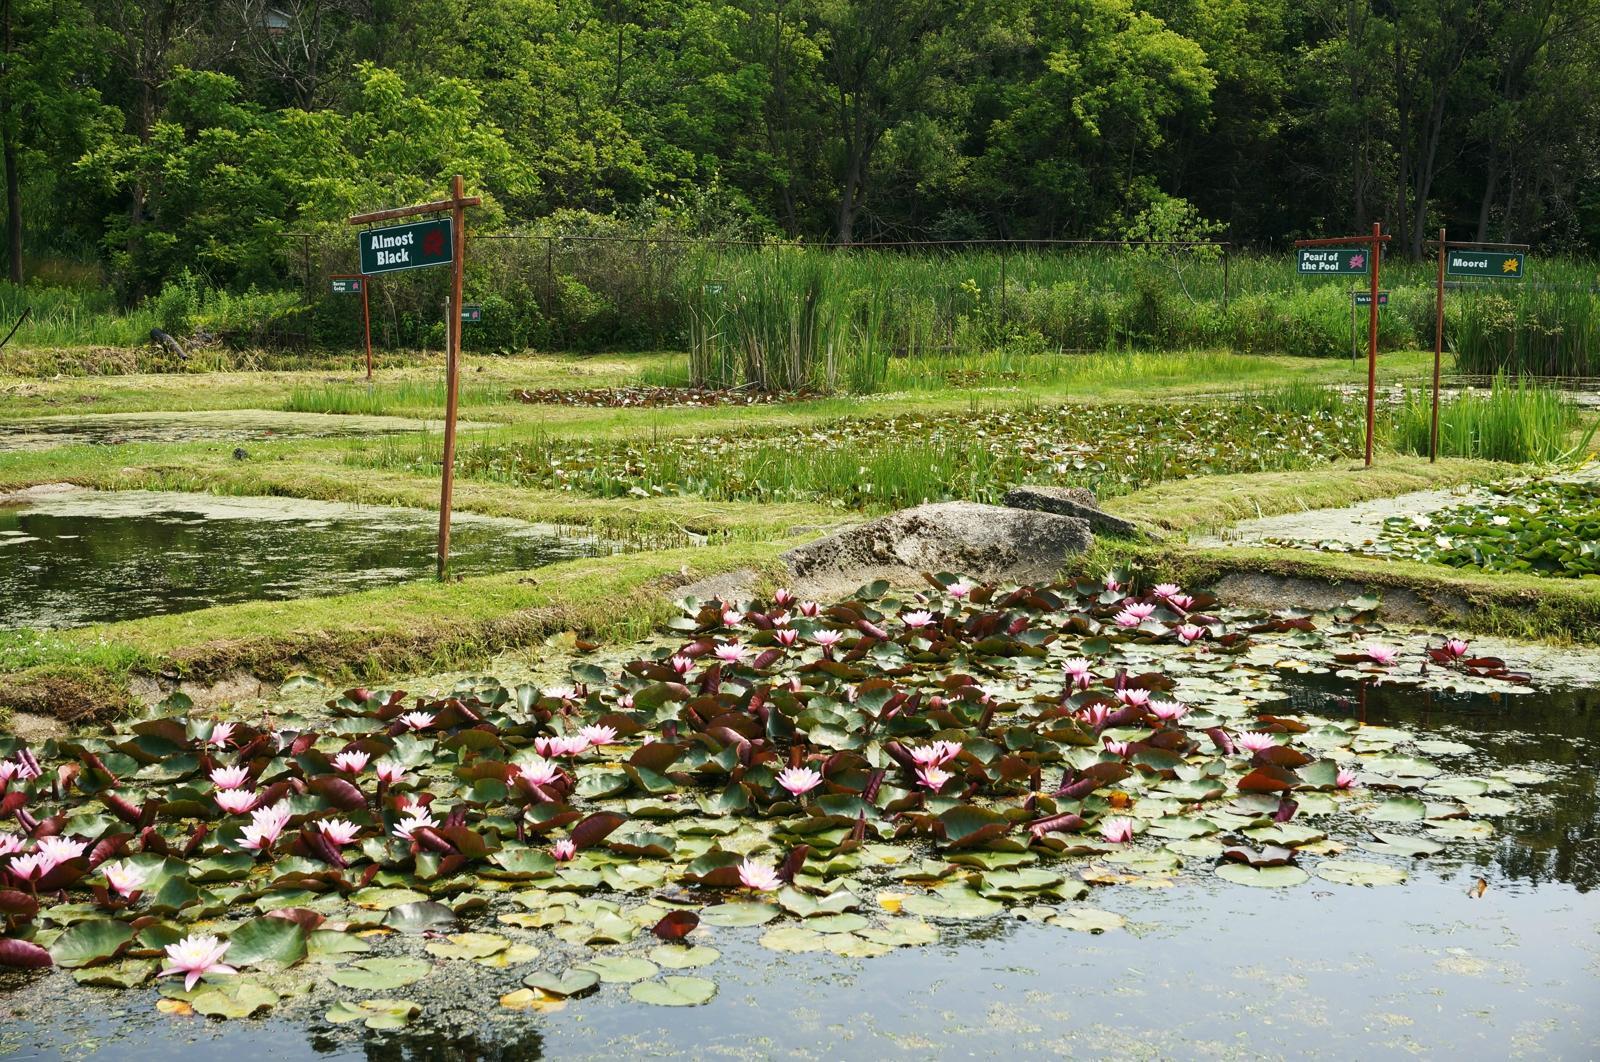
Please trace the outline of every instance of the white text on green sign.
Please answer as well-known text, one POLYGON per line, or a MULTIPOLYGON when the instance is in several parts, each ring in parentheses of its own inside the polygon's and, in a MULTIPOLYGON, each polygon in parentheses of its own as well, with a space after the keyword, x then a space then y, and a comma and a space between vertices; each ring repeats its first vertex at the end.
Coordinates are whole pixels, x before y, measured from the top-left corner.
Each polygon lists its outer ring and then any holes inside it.
POLYGON ((1446 271, 1447 275, 1483 277, 1502 279, 1520 279, 1524 276, 1525 256, 1519 253, 1451 250, 1447 252, 1446 271))
POLYGON ((461 318, 463 322, 480 322, 482 319, 482 306, 473 304, 463 304, 461 308, 461 318))
POLYGON ((332 283, 332 292, 336 294, 352 294, 362 292, 362 278, 333 278, 332 283))
MULTIPOLYGON (((1359 306, 1370 306, 1372 301, 1372 297, 1370 292, 1362 291, 1352 293, 1354 305, 1359 306)), ((1386 306, 1389 301, 1390 292, 1381 290, 1378 294, 1378 303, 1380 307, 1386 306)))
POLYGON ((362 231, 358 235, 362 274, 369 274, 448 264, 453 260, 452 221, 446 218, 362 231))
POLYGON ((1356 248, 1301 248, 1298 253, 1297 264, 1299 273, 1333 275, 1366 274, 1368 269, 1369 250, 1356 248))

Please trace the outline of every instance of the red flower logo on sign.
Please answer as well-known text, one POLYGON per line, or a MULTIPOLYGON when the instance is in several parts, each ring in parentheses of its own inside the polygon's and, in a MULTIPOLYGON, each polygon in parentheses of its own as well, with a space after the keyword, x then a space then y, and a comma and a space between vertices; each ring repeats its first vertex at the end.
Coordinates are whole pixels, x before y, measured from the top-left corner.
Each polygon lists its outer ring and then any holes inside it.
POLYGON ((444 245, 445 235, 441 229, 435 229, 425 235, 422 242, 422 250, 424 255, 431 258, 442 255, 445 249, 444 245))
POLYGON ((1350 266, 1354 269, 1360 269, 1364 267, 1365 261, 1365 254, 1355 254, 1350 257, 1350 266))

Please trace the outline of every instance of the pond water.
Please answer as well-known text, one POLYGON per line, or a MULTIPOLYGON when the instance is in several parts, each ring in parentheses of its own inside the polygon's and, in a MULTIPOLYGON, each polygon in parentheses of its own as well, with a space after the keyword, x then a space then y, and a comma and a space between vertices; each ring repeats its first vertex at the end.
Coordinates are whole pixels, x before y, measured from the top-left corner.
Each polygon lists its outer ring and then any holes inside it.
MULTIPOLYGON (((306 438, 385 434, 437 430, 442 422, 387 416, 342 415, 246 409, 236 410, 118 414, 64 415, 24 419, 0 423, 0 452, 42 450, 74 445, 115 445, 127 443, 175 443, 202 440, 242 442, 283 438, 306 438)), ((462 423, 463 429, 476 426, 462 423)))
MULTIPOLYGON (((1319 880, 1291 889, 1241 889, 1210 879, 1181 879, 1173 888, 1106 888, 1094 902, 1128 917, 1129 929, 1094 936, 1007 918, 944 923, 941 942, 866 960, 775 953, 755 945, 762 929, 712 929, 718 995, 706 1006, 670 1009, 637 1005, 613 988, 545 1014, 450 1006, 450 982, 433 981, 424 1017, 400 1034, 359 1033, 314 1017, 224 1022, 157 1015, 155 991, 89 996, 57 975, 0 1002, 13 1015, 0 1029, 0 1050, 19 1058, 215 1058, 252 1052, 275 1058, 476 1059, 559 1057, 715 1056, 859 1059, 983 1056, 1399 1058, 1413 1056, 1592 1058, 1600 1051, 1600 1016, 1593 1008, 1595 975, 1600 966, 1600 826, 1595 781, 1600 762, 1600 690, 1489 696, 1375 690, 1364 702, 1339 680, 1285 676, 1281 687, 1295 711, 1404 727, 1477 748, 1475 769, 1534 767, 1556 776, 1522 812, 1500 822, 1497 841, 1455 847, 1431 860, 1412 860, 1407 884, 1383 888, 1340 886, 1319 880)), ((503 992, 519 983, 506 971, 503 992)))
MULTIPOLYGON (((432 575, 437 529, 437 514, 422 510, 264 497, 229 497, 173 492, 75 490, 19 496, 0 506, 0 628, 58 628, 188 611, 223 604, 350 592, 432 575)), ((609 545, 550 526, 458 513, 452 524, 452 570, 463 575, 532 568, 562 560, 610 552, 609 545)))

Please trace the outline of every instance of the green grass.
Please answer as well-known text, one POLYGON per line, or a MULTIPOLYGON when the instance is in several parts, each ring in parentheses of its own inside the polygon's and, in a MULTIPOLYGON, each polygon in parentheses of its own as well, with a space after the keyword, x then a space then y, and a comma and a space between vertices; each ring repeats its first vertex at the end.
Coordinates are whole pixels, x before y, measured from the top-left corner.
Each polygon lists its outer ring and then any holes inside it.
MULTIPOLYGON (((1522 378, 1513 382, 1498 375, 1489 390, 1469 390, 1441 399, 1439 413, 1439 454, 1520 463, 1561 462, 1586 451, 1596 432, 1592 424, 1575 443, 1572 437, 1582 421, 1577 407, 1555 390, 1522 378)), ((1430 452, 1431 395, 1415 391, 1405 404, 1387 418, 1390 445, 1403 452, 1426 455, 1430 452)))
MULTIPOLYGON (((300 384, 293 387, 281 408, 290 412, 367 415, 390 415, 423 411, 442 415, 446 404, 446 387, 443 379, 410 379, 391 382, 300 384)), ((487 385, 464 385, 460 387, 458 398, 461 407, 497 405, 508 401, 508 389, 487 385)))

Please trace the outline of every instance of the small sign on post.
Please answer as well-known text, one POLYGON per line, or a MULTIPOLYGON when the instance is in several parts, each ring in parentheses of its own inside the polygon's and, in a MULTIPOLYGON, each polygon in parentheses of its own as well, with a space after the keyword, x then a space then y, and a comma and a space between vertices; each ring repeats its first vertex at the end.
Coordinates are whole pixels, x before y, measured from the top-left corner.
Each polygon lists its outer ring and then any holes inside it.
POLYGON ((1297 259, 1298 272, 1305 274, 1334 275, 1366 275, 1369 270, 1370 251, 1359 248, 1300 248, 1297 259))
POLYGON ((462 315, 449 308, 462 306, 466 218, 464 209, 481 205, 481 196, 465 196, 463 178, 459 174, 452 177, 450 198, 428 203, 376 211, 349 217, 349 225, 359 225, 449 211, 449 217, 365 230, 357 236, 363 273, 369 274, 448 264, 452 266, 451 293, 447 306, 446 396, 437 556, 437 576, 442 581, 447 577, 453 490, 456 425, 458 411, 462 315))
POLYGON ((481 323, 483 316, 482 306, 477 304, 463 304, 461 308, 461 319, 463 323, 481 323))
POLYGON ((1520 280, 1524 277, 1526 255, 1518 253, 1455 249, 1450 249, 1446 256, 1445 275, 1499 279, 1520 280))
POLYGON ((454 244, 452 218, 442 218, 433 220, 366 230, 359 233, 359 248, 362 274, 371 274, 452 264, 454 244))
MULTIPOLYGON (((1364 291, 1352 292, 1354 306, 1371 306, 1373 299, 1372 293, 1364 291)), ((1389 301, 1390 291, 1379 291, 1377 295, 1377 302, 1380 308, 1387 306, 1389 301)))
POLYGON ((338 274, 329 276, 332 294, 357 294, 361 295, 363 337, 366 360, 366 378, 370 382, 373 375, 373 363, 371 345, 369 296, 365 276, 361 275, 338 274))

